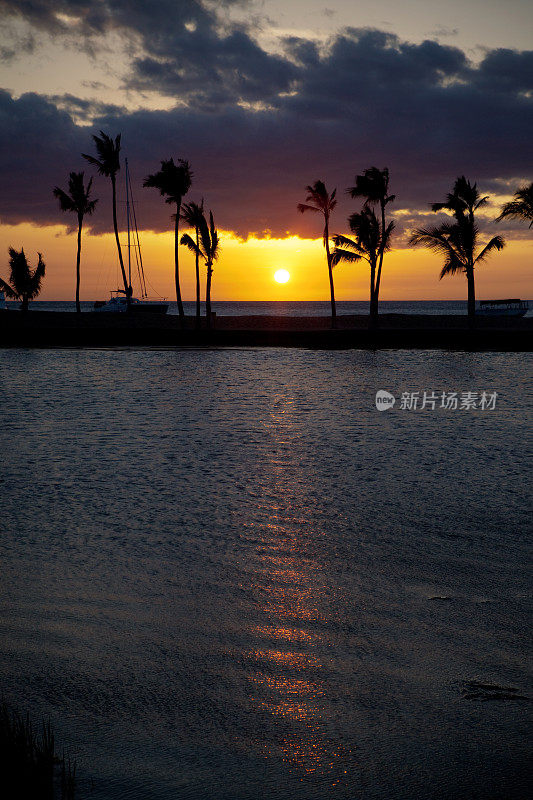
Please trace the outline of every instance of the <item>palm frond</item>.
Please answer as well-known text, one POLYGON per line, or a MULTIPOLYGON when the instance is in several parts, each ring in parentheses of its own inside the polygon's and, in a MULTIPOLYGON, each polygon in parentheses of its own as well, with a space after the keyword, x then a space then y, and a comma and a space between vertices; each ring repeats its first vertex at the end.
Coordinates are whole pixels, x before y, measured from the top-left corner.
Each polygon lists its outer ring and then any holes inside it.
POLYGON ((75 205, 73 199, 63 190, 57 186, 53 190, 53 194, 58 200, 62 211, 75 211, 75 205))
POLYGON ((341 234, 337 234, 332 237, 334 243, 336 247, 348 248, 361 256, 366 258, 368 254, 367 250, 357 241, 355 241, 341 234))
POLYGON ((464 175, 457 178, 454 184, 452 191, 448 193, 444 201, 430 204, 431 209, 435 212, 447 210, 452 212, 456 219, 460 220, 464 214, 472 216, 477 209, 485 205, 488 200, 488 196, 483 197, 481 196, 476 183, 472 184, 468 181, 464 175))
POLYGON ((500 221, 507 218, 511 218, 520 219, 525 221, 529 221, 529 228, 533 227, 533 181, 532 183, 517 190, 512 200, 505 204, 502 208, 501 212, 496 221, 500 221))
MULTIPOLYGON (((28 299, 32 299, 39 294, 45 273, 45 264, 41 253, 38 253, 38 266, 32 271, 29 265, 23 247, 21 251, 17 251, 12 247, 8 247, 10 268, 9 289, 4 288, 9 297, 15 299, 22 299, 25 295, 28 299)), ((2 280, 2 286, 6 287, 9 285, 2 280)))
POLYGON ((336 188, 329 194, 323 181, 318 180, 312 185, 306 186, 307 197, 305 203, 300 203, 296 206, 301 213, 307 211, 319 211, 328 217, 335 207, 337 203, 336 199, 336 188))
POLYGON ((98 200, 90 200, 90 196, 93 180, 91 177, 86 188, 84 184, 84 171, 77 173, 72 171, 69 176, 69 188, 68 193, 56 186, 53 191, 54 196, 59 200, 60 207, 62 211, 76 212, 81 219, 86 214, 93 214, 98 200))
POLYGON ((338 247, 336 247, 331 255, 331 259, 332 267, 343 261, 353 263, 360 261, 364 257, 356 252, 338 247))
POLYGON ((483 261, 491 252, 495 251, 501 251, 505 246, 505 241, 502 236, 498 235, 493 237, 481 251, 475 259, 474 262, 475 263, 483 261))
POLYGON ((0 290, 4 291, 8 298, 13 299, 17 299, 19 296, 11 287, 7 282, 0 278, 0 290))
POLYGON ((180 241, 181 244, 186 246, 189 250, 200 257, 206 258, 204 254, 199 246, 197 247, 196 243, 189 234, 186 233, 181 236, 180 241))
POLYGON ((94 135, 92 136, 97 153, 97 157, 82 153, 83 158, 96 167, 99 173, 108 177, 114 177, 120 169, 120 160, 121 134, 117 135, 114 140, 104 132, 100 130, 100 136, 94 135))
POLYGON ((489 196, 487 195, 488 196, 481 197, 473 207, 475 211, 482 207, 487 205, 489 200, 489 196))
POLYGON ((202 203, 198 204, 192 201, 182 206, 180 217, 190 228, 196 228, 200 217, 203 213, 203 199, 202 203))
POLYGON ((218 233, 215 227, 212 211, 210 211, 209 215, 210 223, 209 223, 211 242, 211 247, 210 252, 212 261, 217 260, 219 255, 219 238, 218 233))
POLYGON ((186 195, 190 188, 192 181, 192 174, 189 163, 182 159, 178 159, 178 164, 175 164, 173 158, 161 161, 161 169, 157 172, 146 177, 143 183, 143 187, 153 188, 157 188, 162 196, 165 198, 165 202, 171 204, 181 204, 182 198, 186 195))
POLYGON ((464 266, 464 261, 453 245, 453 241, 455 233, 456 224, 445 223, 442 225, 429 228, 419 228, 414 231, 409 240, 410 246, 424 246, 433 251, 442 255, 454 264, 457 262, 464 266))
POLYGON ((97 168, 99 174, 109 176, 105 169, 101 161, 94 157, 89 154, 82 153, 82 157, 89 163, 97 168))
POLYGON ((211 247, 211 242, 208 223, 206 219, 204 214, 200 217, 198 226, 199 232, 199 239, 202 244, 202 248, 206 258, 208 259, 211 247))
POLYGON ((359 251, 359 245, 354 241, 348 237, 342 234, 335 234, 331 237, 336 247, 348 247, 359 251))
POLYGON ((28 298, 33 299, 38 296, 41 290, 42 281, 45 275, 45 264, 41 253, 38 253, 38 264, 28 283, 28 298))
POLYGON ((318 212, 322 211, 321 210, 321 209, 315 206, 308 204, 298 203, 297 208, 299 212, 303 213, 307 211, 318 212))
POLYGON ((367 205, 382 202, 385 204, 393 200, 394 196, 388 198, 389 172, 388 168, 380 169, 374 166, 364 170, 362 174, 355 177, 355 185, 347 189, 347 191, 353 199, 360 197, 365 197, 367 205))
POLYGON ((453 252, 449 252, 445 259, 444 264, 439 275, 439 280, 446 276, 450 274, 452 275, 458 272, 465 272, 465 266, 456 256, 453 252))
POLYGON ((220 241, 219 236, 216 230, 213 233, 212 238, 211 255, 212 261, 218 260, 220 253, 220 241))

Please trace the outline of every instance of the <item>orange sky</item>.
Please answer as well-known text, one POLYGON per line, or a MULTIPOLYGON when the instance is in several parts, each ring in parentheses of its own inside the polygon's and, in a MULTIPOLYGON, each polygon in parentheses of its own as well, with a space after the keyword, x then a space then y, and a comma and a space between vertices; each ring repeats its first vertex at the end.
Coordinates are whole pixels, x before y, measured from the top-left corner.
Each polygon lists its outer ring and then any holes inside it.
MULTIPOLYGON (((221 257, 215 266, 212 290, 213 300, 328 300, 329 290, 322 241, 295 237, 280 239, 250 239, 243 243, 230 234, 222 233, 221 257), (278 268, 286 268, 292 276, 286 285, 278 285, 272 277, 278 268)), ((68 300, 74 297, 75 283, 76 234, 67 234, 63 226, 39 227, 25 223, 17 226, 0 226, 0 277, 8 277, 8 246, 24 247, 30 263, 35 265, 37 249, 42 251, 48 268, 40 300, 68 300)), ((440 259, 425 250, 398 249, 387 253, 382 281, 381 300, 436 299, 466 299, 466 282, 460 275, 438 281, 440 259)), ((531 265, 533 245, 530 241, 513 241, 478 269, 476 279, 478 297, 518 296, 525 299, 531 296, 531 265)), ((83 234, 81 300, 105 299, 110 289, 118 287, 118 263, 113 234, 94 236, 83 234)), ((146 231, 140 234, 146 274, 154 293, 175 300, 173 284, 173 235, 169 233, 158 234, 146 231)), ((354 265, 343 264, 335 268, 336 297, 340 300, 367 300, 369 277, 366 264, 354 265)), ((186 249, 181 247, 182 294, 185 300, 194 300, 194 258, 186 249)), ((202 270, 202 292, 205 283, 202 270)))

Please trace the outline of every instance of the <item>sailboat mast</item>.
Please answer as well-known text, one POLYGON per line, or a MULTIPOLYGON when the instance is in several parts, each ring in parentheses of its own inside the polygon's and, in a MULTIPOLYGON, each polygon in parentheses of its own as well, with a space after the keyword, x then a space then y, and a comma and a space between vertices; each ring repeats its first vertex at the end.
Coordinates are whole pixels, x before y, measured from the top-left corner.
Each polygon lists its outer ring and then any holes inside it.
POLYGON ((130 232, 130 214, 129 191, 128 161, 126 157, 125 162, 126 192, 126 202, 127 224, 127 236, 128 258, 128 280, 130 292, 131 295, 131 255, 130 232))

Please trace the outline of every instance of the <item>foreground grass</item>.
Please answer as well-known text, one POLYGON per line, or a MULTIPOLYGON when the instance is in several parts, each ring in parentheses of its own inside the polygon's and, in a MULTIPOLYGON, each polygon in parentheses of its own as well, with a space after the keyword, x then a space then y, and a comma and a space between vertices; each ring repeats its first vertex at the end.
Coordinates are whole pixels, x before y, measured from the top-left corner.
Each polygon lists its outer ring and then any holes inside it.
POLYGON ((39 731, 35 731, 29 716, 24 717, 8 707, 5 703, 0 703, 0 790, 3 797, 24 800, 53 800, 57 798, 64 800, 73 800, 75 788, 75 764, 56 755, 54 735, 49 722, 43 724, 39 731))

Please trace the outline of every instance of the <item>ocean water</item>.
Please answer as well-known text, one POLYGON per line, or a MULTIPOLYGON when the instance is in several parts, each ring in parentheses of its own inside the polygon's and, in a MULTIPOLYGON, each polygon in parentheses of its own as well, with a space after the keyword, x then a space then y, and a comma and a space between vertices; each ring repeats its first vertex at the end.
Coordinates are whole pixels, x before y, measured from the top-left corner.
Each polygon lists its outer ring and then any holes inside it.
MULTIPOLYGON (((306 302, 298 301, 290 302, 270 301, 241 302, 237 301, 214 301, 211 308, 220 316, 257 315, 306 316, 328 316, 331 312, 330 303, 321 301, 306 302)), ((382 313, 447 314, 467 314, 467 301, 382 301, 379 308, 382 313)), ((369 314, 369 301, 338 301, 337 306, 337 314, 369 314)), ((29 307, 38 310, 75 311, 75 303, 71 301, 34 301, 29 307)), ((195 313, 195 302, 184 301, 185 314, 193 316, 195 313)), ((85 301, 81 303, 82 311, 93 311, 94 301, 85 301)), ((169 301, 168 314, 178 314, 176 301, 169 301)), ((202 316, 205 314, 205 304, 201 303, 202 316)))
POLYGON ((531 363, 530 355, 425 351, 329 352, 277 349, 130 349, 0 350, 1 515, 0 672, 3 696, 21 711, 51 718, 59 741, 78 762, 78 798, 97 800, 305 800, 494 798, 523 800, 527 793, 528 739, 533 693, 528 657, 530 495, 531 363), (402 392, 497 392, 495 408, 403 410, 402 392), (377 389, 392 391, 397 404, 383 413, 374 407, 377 389))

